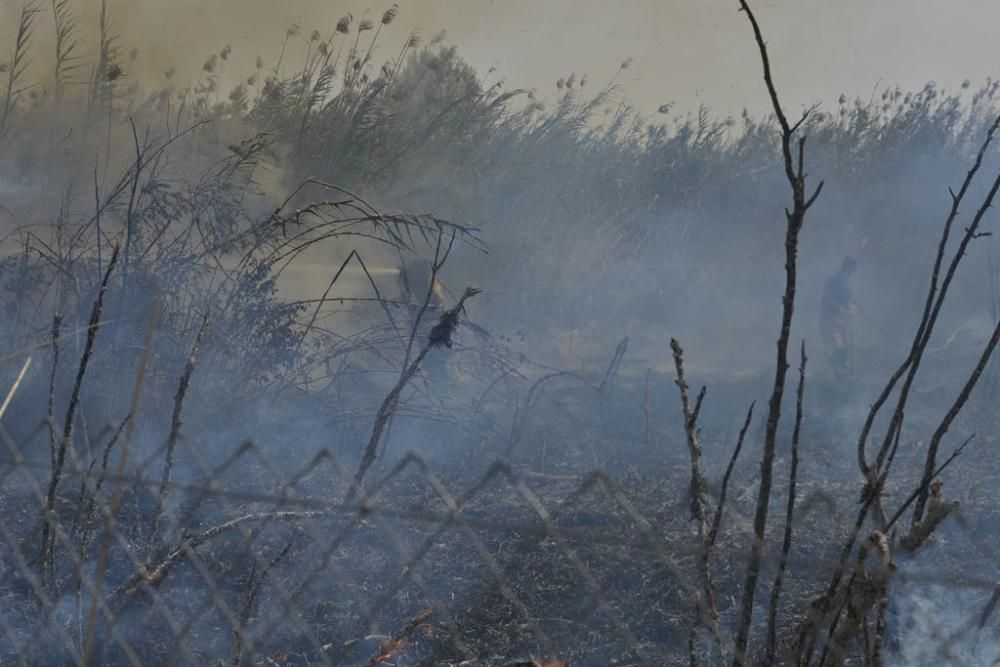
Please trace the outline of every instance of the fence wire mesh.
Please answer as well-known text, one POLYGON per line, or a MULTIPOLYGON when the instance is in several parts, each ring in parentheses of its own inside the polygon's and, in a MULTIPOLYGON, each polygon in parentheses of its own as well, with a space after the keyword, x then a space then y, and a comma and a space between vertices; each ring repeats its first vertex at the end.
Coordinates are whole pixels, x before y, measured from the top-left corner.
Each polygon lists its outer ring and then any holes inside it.
MULTIPOLYGON (((45 423, 23 448, 5 433, 0 484, 0 664, 95 664, 550 665, 660 665, 684 663, 698 594, 695 561, 700 551, 681 498, 667 498, 671 491, 618 483, 602 471, 581 475, 544 474, 497 463, 475 479, 436 474, 431 463, 414 453, 406 456, 362 490, 348 467, 327 449, 305 460, 248 441, 222 457, 182 438, 174 455, 185 462, 166 484, 161 472, 170 444, 132 455, 123 427, 109 427, 85 441, 86 447, 69 447, 51 513, 45 514, 52 461, 46 459, 45 423), (48 552, 41 536, 47 524, 53 538, 48 552)), ((929 664, 967 664, 995 644, 996 582, 988 573, 923 567, 916 561, 900 564, 891 623, 899 625, 886 651, 906 655, 906 632, 919 632, 929 664), (940 610, 943 595, 966 613, 913 629, 925 616, 922 604, 940 610)), ((749 521, 734 508, 713 558, 724 607, 733 608, 751 534, 749 521)), ((842 524, 836 500, 819 488, 803 492, 799 542, 808 542, 842 524)), ((792 552, 790 569, 827 572, 837 560, 834 552, 799 547, 792 552)), ((986 562, 999 562, 986 541, 974 539, 959 516, 954 529, 986 562)), ((817 589, 807 582, 790 589, 789 624, 817 589)))

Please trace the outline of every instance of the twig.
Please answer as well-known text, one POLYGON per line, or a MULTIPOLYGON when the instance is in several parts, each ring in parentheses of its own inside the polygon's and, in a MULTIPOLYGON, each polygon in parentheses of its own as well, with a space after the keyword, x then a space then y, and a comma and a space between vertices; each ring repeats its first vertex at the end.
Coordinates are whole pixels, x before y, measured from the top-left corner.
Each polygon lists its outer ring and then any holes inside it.
POLYGON ((731 476, 740 453, 751 422, 756 401, 752 401, 747 412, 744 422, 740 430, 735 448, 730 458, 723 476, 718 501, 713 519, 710 535, 710 541, 713 546, 719 535, 728 488, 731 476))
POLYGON ((697 616, 692 628, 689 644, 690 661, 693 667, 699 664, 696 643, 696 629, 700 624, 708 631, 715 649, 715 663, 721 665, 723 661, 721 634, 719 627, 713 579, 711 575, 710 556, 712 545, 711 533, 707 518, 706 484, 700 463, 702 451, 696 420, 706 391, 703 386, 696 400, 696 407, 692 409, 689 396, 689 388, 684 374, 683 361, 683 351, 678 341, 672 338, 670 344, 677 374, 675 382, 679 388, 691 468, 690 498, 692 517, 696 522, 701 546, 698 564, 702 585, 701 597, 697 602, 697 616))
MULTIPOLYGON (((103 587, 109 562, 111 543, 114 536, 116 518, 121 502, 123 480, 146 376, 147 366, 151 355, 154 336, 159 323, 160 313, 160 305, 158 299, 154 304, 154 308, 147 332, 142 355, 139 360, 123 444, 108 514, 105 521, 102 544, 94 577, 94 590, 100 592, 103 587)), ((99 595, 94 595, 88 616, 86 636, 82 653, 84 664, 88 664, 96 631, 97 617, 100 599, 99 595)), ((113 267, 117 251, 117 245, 108 271, 113 267)))
POLYGON ((768 616, 767 640, 764 664, 773 664, 775 659, 777 638, 777 615, 784 578, 792 542, 793 523, 796 495, 797 473, 799 458, 799 445, 803 413, 803 403, 805 384, 805 371, 807 360, 804 340, 801 346, 801 359, 799 369, 799 380, 796 397, 796 408, 792 439, 787 503, 782 548, 777 571, 772 588, 768 616))
POLYGON ((257 559, 252 563, 246 590, 241 607, 239 618, 240 622, 239 626, 233 628, 233 642, 230 660, 230 664, 236 667, 241 664, 244 647, 244 634, 251 618, 254 604, 257 596, 265 580, 270 572, 289 552, 292 545, 290 541, 264 568, 258 575, 257 570, 257 559))
POLYGON ((968 400, 980 377, 988 364, 997 345, 1000 340, 1000 321, 998 321, 993 333, 985 347, 975 367, 967 379, 965 384, 938 426, 931 438, 926 456, 924 470, 919 494, 916 501, 911 522, 911 527, 915 527, 922 519, 930 485, 933 478, 937 455, 941 441, 968 400))
POLYGON ((122 276, 123 286, 128 281, 133 240, 135 233, 136 208, 138 207, 138 199, 141 199, 141 192, 138 192, 138 186, 143 166, 143 149, 140 145, 134 121, 130 116, 129 120, 133 136, 135 155, 135 162, 132 175, 129 200, 126 214, 124 256, 122 276))
POLYGON ((754 517, 754 537, 744 585, 733 663, 734 667, 742 667, 746 662, 757 585, 762 561, 772 483, 776 441, 788 367, 787 353, 794 310, 797 279, 797 260, 799 237, 807 212, 822 191, 823 183, 819 184, 810 196, 806 191, 806 176, 804 168, 805 138, 799 138, 797 161, 792 157, 792 134, 799 128, 801 121, 794 126, 790 126, 781 106, 771 73, 770 63, 766 45, 758 23, 746 0, 740 0, 740 4, 751 25, 761 58, 765 84, 781 129, 781 144, 785 173, 792 195, 792 210, 786 209, 785 260, 785 288, 782 303, 781 329, 778 338, 774 380, 769 401, 760 477, 754 517))
MULTIPOLYGON (((1000 115, 990 127, 968 172, 957 194, 950 190, 952 203, 943 227, 932 270, 930 283, 921 318, 908 356, 892 375, 870 409, 860 434, 857 447, 858 461, 862 473, 869 481, 873 475, 866 460, 865 452, 867 440, 876 418, 881 409, 888 400, 896 384, 914 363, 918 363, 923 349, 936 321, 935 304, 943 298, 947 292, 950 279, 939 289, 939 278, 950 236, 953 224, 959 213, 960 206, 983 162, 987 150, 1000 126, 1000 115)), ((953 274, 962 255, 957 253, 947 273, 953 274)))
POLYGON ((328 510, 304 510, 300 511, 257 512, 245 514, 212 526, 183 540, 179 546, 165 556, 154 566, 143 568, 131 576, 116 589, 109 597, 107 603, 108 608, 117 613, 121 611, 132 597, 144 588, 156 588, 163 582, 176 565, 202 545, 219 536, 250 522, 281 521, 294 521, 328 515, 328 510))
POLYGON ((96 512, 96 506, 104 481, 107 477, 107 471, 113 449, 129 422, 130 416, 126 416, 105 446, 101 460, 101 468, 92 493, 86 495, 86 476, 81 484, 81 497, 85 498, 82 511, 83 521, 80 536, 80 547, 81 561, 85 559, 87 549, 90 538, 90 532, 96 512))
POLYGON ((613 389, 614 383, 629 345, 629 338, 626 336, 618 343, 606 370, 598 389, 602 394, 607 390, 613 389))
POLYGON ((61 478, 67 447, 71 446, 76 411, 79 403, 82 386, 93 351, 104 301, 111 275, 117 262, 119 247, 116 245, 93 306, 87 331, 87 338, 72 391, 66 415, 62 436, 57 449, 46 499, 42 538, 42 546, 40 562, 43 567, 52 556, 54 541, 52 537, 52 523, 55 519, 54 510, 58 486, 61 478))
POLYGON ((55 315, 52 322, 51 335, 52 360, 47 405, 47 418, 49 426, 50 456, 51 465, 54 470, 56 455, 56 431, 53 427, 55 423, 55 402, 56 384, 60 354, 59 342, 62 319, 61 315, 55 315))
MULTIPOLYGON (((843 548, 840 561, 834 570, 825 593, 813 603, 813 609, 822 612, 831 608, 830 604, 843 578, 850 555, 869 511, 875 506, 877 514, 881 515, 881 490, 886 481, 901 434, 907 400, 925 351, 954 277, 971 241, 979 235, 978 228, 1000 188, 1000 174, 998 174, 953 254, 942 282, 938 282, 951 227, 958 214, 958 208, 983 160, 985 153, 1000 125, 999 115, 988 131, 975 161, 958 193, 951 192, 952 208, 947 218, 939 245, 923 314, 909 356, 895 372, 870 410, 858 441, 858 460, 866 480, 862 504, 852 532, 843 548), (865 460, 865 444, 876 415, 887 400, 897 382, 905 373, 906 377, 896 402, 895 408, 874 465, 870 467, 865 460)), ((799 631, 800 655, 807 662, 811 659, 813 644, 809 638, 815 628, 816 614, 810 614, 799 631)))
POLYGON ((170 430, 167 442, 164 465, 157 496, 157 510, 152 524, 149 544, 151 551, 154 547, 154 540, 163 514, 165 501, 175 460, 175 449, 183 425, 182 416, 182 410, 196 362, 198 351, 209 321, 209 315, 206 311, 192 346, 177 388, 174 398, 174 403, 170 430))
MULTIPOLYGON (((915 501, 922 491, 930 486, 930 482, 923 482, 914 490, 908 498, 893 515, 891 519, 886 523, 883 532, 886 532, 894 526, 902 516, 910 505, 915 501)), ((935 469, 931 479, 938 477, 963 451, 968 444, 975 438, 975 434, 972 434, 965 439, 939 467, 935 469)))

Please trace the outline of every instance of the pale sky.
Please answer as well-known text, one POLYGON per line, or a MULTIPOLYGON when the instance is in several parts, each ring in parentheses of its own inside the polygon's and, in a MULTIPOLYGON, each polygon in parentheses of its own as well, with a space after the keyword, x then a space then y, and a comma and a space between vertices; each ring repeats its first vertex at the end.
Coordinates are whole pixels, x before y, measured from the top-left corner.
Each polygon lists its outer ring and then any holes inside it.
MULTIPOLYGON (((633 65, 619 78, 627 98, 647 114, 670 101, 682 112, 704 103, 724 115, 769 109, 760 81, 760 67, 748 24, 731 0, 401 0, 399 17, 383 34, 376 62, 392 57, 415 26, 427 40, 442 28, 468 62, 483 72, 493 65, 511 87, 535 87, 543 98, 553 94, 555 81, 572 73, 589 75, 591 92, 596 92, 628 57, 633 65)), ((755 0, 754 5, 771 49, 777 83, 789 109, 817 102, 832 106, 841 93, 868 97, 876 87, 897 84, 914 89, 931 80, 955 90, 966 77, 975 84, 1000 74, 1000 48, 994 34, 1000 21, 1000 3, 995 0, 755 0)), ((367 9, 375 22, 390 3, 367 0, 107 0, 127 50, 135 45, 140 55, 130 70, 157 77, 171 64, 181 77, 195 78, 206 56, 229 42, 233 48, 231 71, 251 72, 256 54, 272 63, 287 25, 298 22, 307 36, 314 28, 328 34, 342 15, 350 11, 358 21, 367 9)), ((0 28, 9 46, 19 0, 0 0, 0 28)), ((101 0, 77 0, 77 6, 92 17, 101 0)), ((41 14, 37 28, 41 36, 51 30, 51 16, 41 14)), ((92 49, 97 35, 87 34, 87 47, 92 49)))

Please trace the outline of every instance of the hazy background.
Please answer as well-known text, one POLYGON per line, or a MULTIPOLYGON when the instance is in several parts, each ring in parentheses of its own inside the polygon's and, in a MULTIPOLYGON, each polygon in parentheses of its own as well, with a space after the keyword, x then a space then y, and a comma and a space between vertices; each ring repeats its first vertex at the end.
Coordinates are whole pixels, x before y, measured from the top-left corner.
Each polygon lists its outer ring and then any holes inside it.
MULTIPOLYGON (((774 321, 779 307, 782 205, 788 198, 772 136, 758 131, 771 112, 752 35, 734 0, 601 2, 594 0, 430 0, 399 3, 399 15, 386 26, 379 21, 391 3, 366 0, 108 0, 127 85, 136 85, 136 99, 160 88, 180 93, 204 83, 203 65, 230 44, 232 52, 216 63, 217 102, 262 64, 262 76, 286 81, 299 74, 313 31, 329 36, 342 16, 353 15, 352 31, 366 16, 380 29, 370 67, 374 74, 417 31, 427 52, 456 70, 432 84, 408 84, 418 93, 404 114, 413 129, 424 127, 468 84, 486 91, 503 79, 505 91, 535 88, 552 121, 571 98, 581 116, 561 118, 557 140, 541 123, 500 130, 484 106, 468 112, 479 132, 415 134, 385 122, 386 137, 355 133, 342 144, 333 138, 344 119, 330 120, 311 138, 278 130, 290 97, 246 120, 216 118, 217 144, 201 143, 213 157, 261 129, 275 135, 285 160, 265 178, 272 197, 295 180, 317 175, 355 188, 387 211, 427 212, 483 228, 491 257, 456 256, 447 269, 448 282, 480 284, 487 292, 476 305, 491 330, 511 334, 538 329, 539 318, 593 345, 592 363, 601 363, 615 341, 631 335, 639 367, 670 365, 662 343, 668 333, 691 341, 693 357, 730 371, 769 363, 774 321), (363 177, 370 155, 352 163, 344 151, 386 145, 409 147, 377 183, 363 177), (618 84, 593 113, 582 110, 611 80, 618 84), (555 84, 576 74, 572 96, 555 84), (623 115, 616 129, 614 118, 628 104, 642 117, 623 115), (738 327, 715 327, 719 318, 740 323, 738 327), (580 127, 605 129, 587 137, 580 127)), ((878 350, 898 346, 920 305, 918 293, 948 202, 946 187, 955 186, 992 110, 995 41, 988 33, 1000 7, 982 0, 965 0, 945 5, 897 1, 785 2, 762 0, 754 6, 768 41, 777 84, 788 113, 819 103, 810 134, 810 175, 828 181, 803 241, 800 325, 805 338, 816 339, 816 311, 823 282, 849 253, 862 261, 856 288, 866 313, 858 322, 858 344, 878 350)), ((954 328, 983 329, 989 303, 997 307, 992 238, 974 246, 974 264, 962 288, 966 304, 954 328)), ((280 283, 287 297, 316 298, 347 250, 322 247, 302 258, 280 283)), ((30 87, 44 99, 51 77, 52 14, 44 1, 35 25, 30 87)), ((78 78, 87 79, 96 48, 100 0, 75 0, 83 62, 78 78)), ((123 166, 133 158, 125 117, 109 124, 109 149, 122 152, 123 166)), ((20 1, 0 3, 0 40, 12 43, 20 1)), ((21 206, 16 219, 46 221, 57 215, 58 201, 47 197, 47 206, 21 206)), ((38 188, 39 179, 12 157, 21 188, 38 188)), ((509 113, 535 103, 520 94, 503 106, 509 113)), ((562 364, 577 367, 583 343, 575 343, 562 364)), ((537 353, 557 337, 543 333, 528 345, 537 353)), ((394 258, 375 256, 377 267, 391 272, 394 258)), ((376 34, 368 31, 360 41, 363 52, 376 34)), ((341 286, 351 296, 369 286, 341 286)), ((337 43, 350 49, 357 32, 337 43)))
MULTIPOLYGON (((701 419, 707 475, 719 479, 749 401, 760 405, 736 479, 732 503, 748 518, 780 314, 788 189, 753 37, 734 0, 687 2, 409 2, 382 18, 390 3, 238 0, 110 0, 112 46, 99 55, 98 0, 67 0, 79 12, 80 68, 56 86, 51 0, 38 0, 28 68, 0 120, 0 355, 0 384, 11 386, 25 350, 40 352, 4 423, 46 469, 43 424, 82 386, 80 445, 89 426, 118 425, 134 408, 130 377, 146 377, 134 446, 138 459, 158 465, 177 419, 173 398, 195 344, 200 352, 183 414, 182 453, 172 479, 198 483, 248 438, 290 479, 314 467, 321 447, 353 468, 391 396, 401 397, 377 457, 386 467, 411 449, 427 457, 456 481, 474 478, 497 458, 543 472, 630 471, 662 511, 683 522, 688 463, 668 339, 682 341, 689 380, 710 387, 701 419), (428 259, 453 227, 422 214, 478 228, 481 244, 462 233, 440 276, 455 294, 477 285, 451 350, 435 350, 402 393, 394 388, 430 322, 400 288, 395 272, 412 259, 428 259), (76 374, 98 285, 115 243, 124 248, 111 282, 85 387, 76 374), (361 199, 399 218, 353 213, 361 199), (148 369, 145 340, 159 312, 148 369)), ((803 126, 810 188, 826 182, 801 235, 793 349, 804 340, 809 356, 802 478, 854 510, 858 496, 855 442, 869 405, 908 350, 951 199, 1000 107, 1000 81, 990 81, 998 8, 979 1, 922 8, 904 2, 755 2, 786 110, 821 105, 803 126), (858 258, 853 370, 847 383, 832 373, 817 325, 823 285, 847 254, 858 258)), ((896 469, 908 472, 891 499, 905 497, 923 464, 923 448, 1000 318, 1000 244, 989 212, 954 281, 913 391, 896 469)), ((994 493, 1000 365, 991 363, 977 388, 975 421, 956 422, 947 442, 977 431, 988 444, 949 470, 948 496, 978 511, 994 493)), ((902 628, 948 627, 933 594, 902 592, 893 613, 902 628)), ((225 472, 227 487, 274 493, 273 469, 248 456, 225 472)), ((949 253, 1000 170, 992 148, 954 226, 949 253)), ((948 536, 959 561, 934 554, 933 567, 965 574, 996 563, 948 536)), ((0 57, 11 48, 21 0, 0 0, 0 57)), ((827 548, 837 533, 805 519, 809 549, 827 548)), ((308 473, 309 494, 337 498, 327 472, 308 473)), ((317 619, 353 597, 315 590, 317 619)), ((203 623, 204 646, 223 652, 226 632, 203 623)), ((995 509, 989 509, 974 533, 997 535, 995 509)), ((198 608, 184 585, 172 599, 185 610, 198 608)), ((986 600, 954 599, 955 619, 986 600)), ((43 650, 49 647, 28 622, 20 631, 43 650)), ((806 575, 825 561, 808 551, 806 575)), ((23 531, 35 530, 35 517, 21 511, 23 531)), ((141 626, 152 643, 169 632, 141 626)), ((87 440, 85 466, 100 463, 87 440)), ((382 573, 362 557, 361 575, 382 573)), ((205 521, 230 512, 211 506, 205 521)))
MULTIPOLYGON (((631 67, 619 77, 630 103, 649 114, 667 102, 687 111, 703 104, 723 115, 770 110, 759 81, 760 65, 745 19, 738 13, 736 0, 544 0, 403 0, 398 20, 386 28, 379 61, 389 58, 414 28, 428 38, 444 28, 463 56, 477 71, 484 73, 491 67, 512 86, 531 87, 549 95, 559 77, 588 74, 594 86, 603 85, 626 59, 633 58, 631 67)), ((945 3, 892 0, 872 1, 762 0, 754 4, 767 38, 785 102, 792 108, 817 102, 829 105, 841 94, 866 96, 880 85, 914 89, 931 80, 951 89, 967 78, 977 83, 995 75, 999 47, 991 32, 1000 18, 1000 4, 986 0, 957 0, 945 3)), ((249 71, 257 54, 270 64, 280 52, 282 28, 299 23, 305 40, 313 28, 328 33, 342 14, 351 13, 359 20, 367 11, 374 20, 392 3, 361 0, 121 0, 108 3, 124 43, 139 50, 133 73, 156 79, 170 63, 177 67, 179 79, 196 78, 206 55, 228 43, 233 46, 233 73, 249 71)), ((0 30, 6 44, 13 33, 18 0, 0 2, 0 30)), ((90 9, 93 20, 100 0, 81 0, 76 6, 90 9)))

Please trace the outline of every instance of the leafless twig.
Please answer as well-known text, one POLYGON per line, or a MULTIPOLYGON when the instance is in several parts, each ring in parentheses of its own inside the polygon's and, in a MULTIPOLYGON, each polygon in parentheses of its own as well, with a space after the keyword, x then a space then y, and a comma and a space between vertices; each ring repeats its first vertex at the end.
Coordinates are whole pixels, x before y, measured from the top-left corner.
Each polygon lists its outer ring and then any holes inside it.
POLYGON ((785 387, 785 380, 788 367, 787 353, 794 311, 797 279, 797 261, 799 238, 807 212, 822 191, 823 182, 809 195, 806 190, 806 174, 804 170, 805 137, 798 138, 797 160, 793 155, 792 143, 794 134, 803 121, 790 125, 781 106, 772 77, 767 47, 758 23, 746 0, 740 0, 741 7, 750 22, 762 61, 764 79, 781 132, 781 144, 785 173, 792 195, 792 209, 786 209, 785 260, 785 287, 782 302, 781 328, 778 338, 774 381, 769 400, 759 486, 754 515, 754 536, 743 592, 733 663, 734 667, 742 667, 746 662, 757 586, 762 560, 772 483, 776 441, 785 387))
POLYGON ((118 258, 118 246, 116 246, 110 260, 92 309, 87 332, 87 338, 72 390, 64 424, 63 432, 57 448, 47 494, 43 524, 40 560, 43 569, 52 557, 53 543, 51 537, 52 524, 58 486, 61 478, 67 447, 71 446, 76 412, 79 402, 83 383, 93 351, 104 301, 110 279, 118 258))
POLYGON ((724 662, 715 596, 714 583, 711 573, 710 560, 712 541, 711 530, 708 523, 707 496, 707 486, 701 467, 702 450, 696 419, 705 394, 704 386, 700 391, 693 409, 690 403, 689 389, 684 373, 682 348, 676 339, 671 339, 670 343, 677 376, 675 381, 680 391, 682 411, 691 467, 690 498, 692 517, 696 522, 701 547, 698 564, 702 585, 700 598, 697 602, 696 619, 692 627, 689 644, 689 656, 692 667, 699 665, 697 646, 697 626, 703 626, 708 633, 714 646, 714 663, 720 665, 724 662))
POLYGON ((799 455, 799 445, 803 415, 803 402, 805 386, 805 371, 807 360, 804 340, 801 346, 798 386, 796 396, 796 408, 792 439, 787 502, 782 549, 771 593, 768 617, 767 643, 765 653, 765 664, 774 664, 777 642, 777 617, 781 593, 792 543, 792 539, 799 455))

